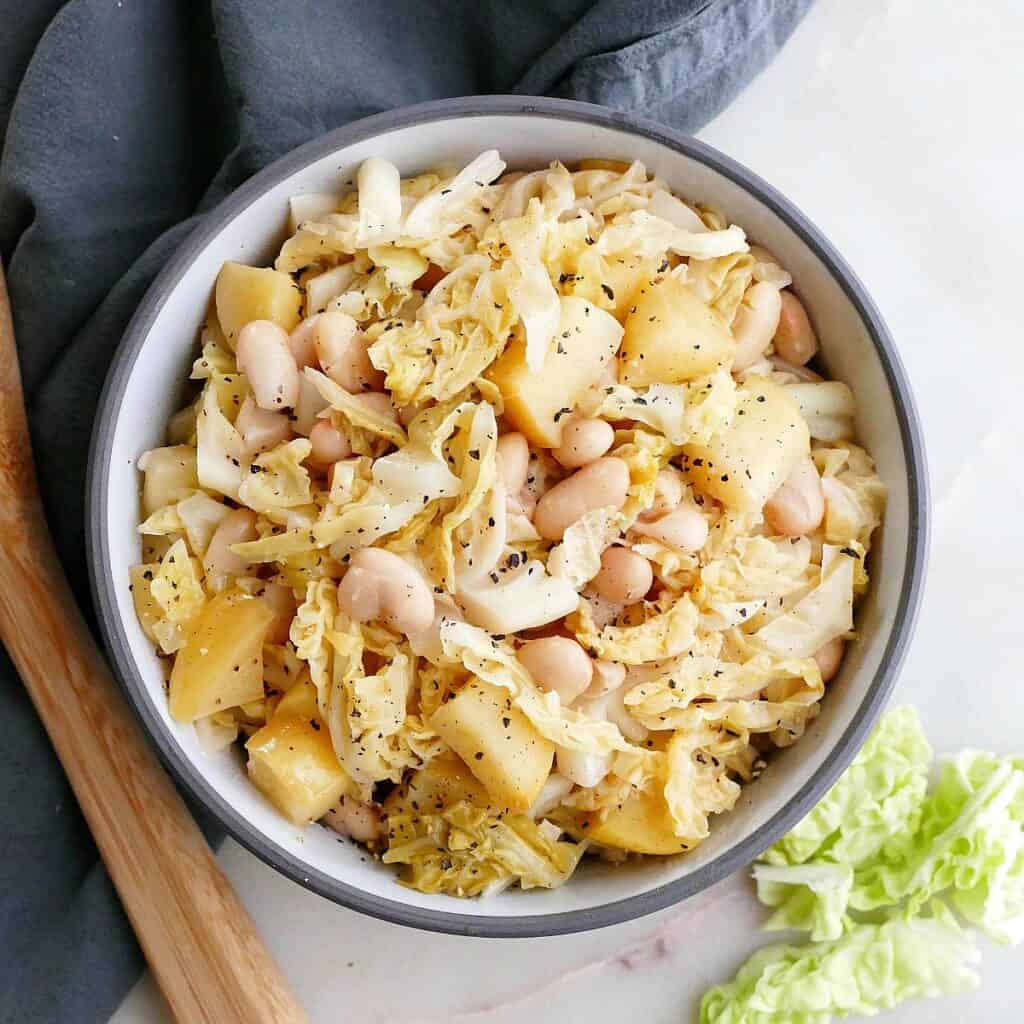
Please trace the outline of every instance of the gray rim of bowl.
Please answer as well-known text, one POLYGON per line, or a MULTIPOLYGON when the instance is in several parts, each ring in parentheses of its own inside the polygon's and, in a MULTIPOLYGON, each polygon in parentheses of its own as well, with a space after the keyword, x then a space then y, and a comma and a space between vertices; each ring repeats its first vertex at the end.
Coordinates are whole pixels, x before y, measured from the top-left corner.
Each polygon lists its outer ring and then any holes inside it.
POLYGON ((171 774, 195 800, 207 808, 240 844, 293 881, 341 905, 376 918, 426 930, 480 937, 531 937, 564 934, 604 927, 663 910, 709 887, 749 863, 807 814, 853 759, 888 698, 904 658, 920 603, 928 546, 928 486, 922 434, 906 374, 882 317, 855 274, 821 232, 784 196, 744 166, 696 139, 644 118, 581 102, 534 97, 495 96, 456 98, 425 103, 369 116, 302 145, 251 178, 204 217, 153 282, 128 326, 111 367, 101 398, 91 445, 87 491, 90 578, 104 638, 123 685, 171 774), (375 896, 308 866, 253 827, 208 784, 187 758, 150 701, 117 609, 107 533, 108 481, 115 424, 132 369, 156 317, 181 274, 224 224, 246 209, 262 192, 314 161, 354 143, 399 129, 445 119, 523 115, 594 124, 650 139, 705 164, 754 195, 784 221, 821 260, 849 298, 868 329, 896 401, 902 445, 908 462, 909 536, 903 583, 894 625, 880 667, 852 721, 815 776, 768 822, 712 861, 688 875, 646 892, 592 908, 543 915, 487 917, 426 909, 375 896))

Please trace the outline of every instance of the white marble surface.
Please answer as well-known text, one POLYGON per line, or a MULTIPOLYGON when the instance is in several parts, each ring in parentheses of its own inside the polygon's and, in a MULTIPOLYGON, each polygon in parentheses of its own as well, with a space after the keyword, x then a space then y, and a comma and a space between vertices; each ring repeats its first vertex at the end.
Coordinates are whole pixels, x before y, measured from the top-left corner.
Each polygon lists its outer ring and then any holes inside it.
MULTIPOLYGON (((1024 494, 1019 423, 1024 397, 1024 334, 1020 326, 1019 246, 1024 233, 1024 141, 1019 104, 1024 91, 1024 6, 1017 0, 820 0, 774 64, 701 137, 749 165, 785 192, 821 226, 860 274, 889 322, 915 386, 928 443, 935 511, 931 570, 921 621, 895 699, 916 704, 938 750, 974 745, 1001 750, 1020 749, 1024 732, 1015 602, 1024 570, 1024 494)), ((228 841, 220 858, 316 1024, 397 1022, 427 1024, 568 1024, 629 1019, 654 1024, 691 1020, 702 989, 728 977, 762 938, 755 929, 762 916, 744 878, 737 876, 680 909, 597 933, 524 941, 462 939, 416 932, 364 918, 303 891, 228 841)), ((887 1018, 905 1024, 1019 1021, 1024 1005, 1024 952, 985 947, 982 988, 972 995, 902 1007, 887 1018)), ((164 1024, 169 1018, 148 976, 127 998, 112 1024, 164 1024)))

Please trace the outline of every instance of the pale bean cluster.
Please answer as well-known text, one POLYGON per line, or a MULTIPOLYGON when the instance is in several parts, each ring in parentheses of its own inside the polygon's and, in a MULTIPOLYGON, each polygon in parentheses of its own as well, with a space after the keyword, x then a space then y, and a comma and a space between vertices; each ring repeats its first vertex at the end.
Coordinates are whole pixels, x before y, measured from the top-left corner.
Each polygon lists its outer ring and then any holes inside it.
POLYGON ((804 306, 792 292, 780 289, 764 280, 751 286, 746 292, 734 316, 731 328, 737 346, 733 368, 737 373, 748 369, 762 358, 770 346, 774 346, 776 355, 791 367, 803 367, 818 352, 818 341, 804 306))
POLYGON ((421 633, 432 625, 434 618, 434 600, 431 590, 418 570, 399 556, 383 549, 370 547, 359 550, 352 556, 349 567, 338 588, 338 603, 340 609, 356 622, 380 621, 397 632, 408 636, 421 633))
POLYGON ((236 360, 239 371, 246 376, 251 390, 236 418, 236 428, 253 456, 297 435, 309 437, 312 447, 308 460, 311 467, 326 471, 335 463, 352 455, 348 438, 327 419, 322 418, 328 405, 302 371, 307 367, 317 368, 351 394, 358 396, 370 409, 397 422, 398 413, 384 389, 384 374, 374 368, 368 356, 368 341, 352 317, 338 311, 328 311, 305 319, 289 334, 270 320, 256 320, 242 327, 236 342, 236 360))

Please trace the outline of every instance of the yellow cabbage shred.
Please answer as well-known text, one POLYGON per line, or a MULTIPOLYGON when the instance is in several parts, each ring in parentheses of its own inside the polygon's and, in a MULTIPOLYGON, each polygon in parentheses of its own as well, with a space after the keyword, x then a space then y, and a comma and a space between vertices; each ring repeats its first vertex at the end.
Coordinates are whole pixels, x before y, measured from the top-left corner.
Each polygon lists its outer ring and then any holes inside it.
POLYGON ((385 863, 403 865, 401 883, 422 892, 471 897, 496 892, 514 883, 523 888, 555 888, 568 881, 588 845, 562 838, 560 830, 546 822, 537 822, 525 815, 495 816, 464 801, 435 812, 423 811, 393 815, 388 818, 389 844, 382 858, 385 863))

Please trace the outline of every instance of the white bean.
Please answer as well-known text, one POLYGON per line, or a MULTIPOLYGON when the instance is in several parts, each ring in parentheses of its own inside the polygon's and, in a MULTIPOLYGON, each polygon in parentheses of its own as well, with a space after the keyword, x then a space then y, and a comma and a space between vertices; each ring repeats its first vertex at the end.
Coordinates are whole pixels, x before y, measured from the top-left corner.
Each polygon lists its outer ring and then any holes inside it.
POLYGON ((257 405, 263 409, 274 412, 295 406, 299 393, 299 371, 288 343, 288 335, 279 325, 267 320, 257 320, 246 324, 239 332, 236 344, 236 360, 239 371, 246 375, 257 405))
POLYGON ((804 306, 792 292, 785 290, 781 292, 781 303, 780 316, 774 336, 774 347, 780 357, 791 364, 803 367, 818 351, 818 340, 804 306))
POLYGON ((308 459, 315 465, 325 467, 350 456, 352 451, 349 441, 345 434, 337 428, 327 419, 319 419, 308 435, 312 447, 308 459))
POLYGON ((566 529, 589 511, 605 507, 621 508, 625 503, 630 481, 629 469, 625 462, 613 457, 602 457, 580 469, 545 493, 538 502, 534 517, 534 524, 541 536, 548 540, 561 540, 566 529))
POLYGON ((660 518, 650 522, 636 522, 632 528, 634 533, 649 537, 684 553, 698 553, 707 541, 709 531, 707 521, 697 509, 687 505, 681 505, 660 518))
POLYGON ((247 396, 243 402, 235 421, 235 427, 241 435, 250 454, 255 455, 273 448, 292 437, 292 426, 289 417, 284 413, 268 411, 259 407, 252 396, 247 396))
POLYGON ((338 311, 331 311, 318 315, 313 330, 316 351, 324 373, 348 392, 379 391, 384 387, 385 375, 374 368, 368 357, 368 341, 352 317, 338 311))
POLYGON ((431 590, 418 571, 397 555, 382 549, 368 548, 359 551, 352 557, 349 568, 338 587, 338 605, 350 618, 358 622, 380 620, 398 633, 408 635, 421 632, 430 626, 434 618, 434 602, 431 590))
POLYGON ((606 453, 614 443, 614 430, 609 423, 601 419, 572 415, 566 419, 562 427, 559 447, 552 450, 552 455, 565 468, 574 469, 587 465, 606 453))
POLYGON ((833 679, 839 671, 845 652, 845 642, 840 636, 827 643, 814 654, 814 658, 820 670, 823 682, 827 683, 833 679))
POLYGON ((788 362, 777 355, 773 355, 769 360, 774 371, 792 375, 805 382, 821 382, 825 379, 814 371, 805 366, 793 364, 788 362))
POLYGON ((528 641, 521 646, 517 653, 518 659, 541 689, 557 693, 563 706, 568 706, 588 688, 593 676, 593 662, 581 645, 574 640, 565 637, 554 636, 528 641))
POLYGON ((497 442, 497 461, 498 473, 505 487, 506 494, 513 496, 518 495, 525 485, 528 473, 530 451, 527 440, 520 432, 509 432, 500 436, 497 442))
POLYGON ((805 456, 796 465, 787 478, 764 506, 764 516, 770 527, 777 533, 783 536, 794 537, 805 536, 815 531, 822 521, 824 514, 824 495, 818 470, 810 456, 805 456))
POLYGON ((737 345, 733 366, 733 370, 738 372, 748 368, 756 362, 770 345, 778 327, 782 304, 779 288, 765 282, 757 282, 748 289, 735 315, 732 325, 732 333, 737 345))
POLYGON ((653 571, 647 559, 625 547, 614 546, 605 550, 601 557, 601 569, 591 582, 599 596, 610 602, 620 604, 631 604, 642 599, 650 588, 653 581, 653 571))
POLYGON ((301 321, 291 332, 288 339, 289 346, 297 365, 300 370, 309 366, 316 366, 318 358, 315 340, 315 328, 318 316, 311 316, 301 321))
POLYGON ((251 574, 253 567, 244 558, 231 550, 232 545, 257 539, 256 522, 256 514, 248 509, 235 509, 221 520, 213 534, 203 559, 204 570, 207 575, 245 576, 251 574))
POLYGON ((381 813, 376 806, 358 801, 350 797, 343 796, 338 807, 330 809, 323 819, 334 831, 363 843, 379 840, 384 836, 384 829, 381 813))

